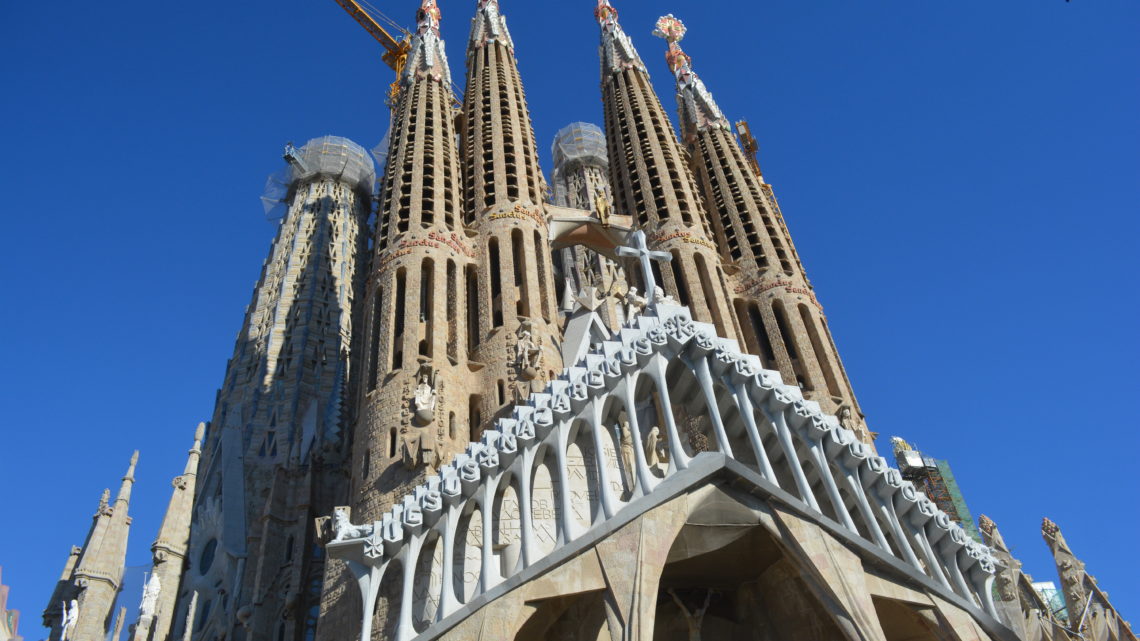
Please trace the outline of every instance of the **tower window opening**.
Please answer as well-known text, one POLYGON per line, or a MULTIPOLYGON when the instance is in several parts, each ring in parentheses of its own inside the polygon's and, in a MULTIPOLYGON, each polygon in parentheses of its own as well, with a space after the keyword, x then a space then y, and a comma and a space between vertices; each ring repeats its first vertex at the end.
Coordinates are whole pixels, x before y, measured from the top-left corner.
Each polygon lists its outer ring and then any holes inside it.
POLYGON ((489 256, 488 267, 490 271, 491 289, 492 327, 500 327, 503 323, 503 319, 501 281, 500 274, 501 266, 499 254, 498 239, 492 237, 488 243, 488 252, 489 256))
POLYGON ((783 301, 777 300, 773 302, 773 313, 786 350, 788 354, 798 385, 806 391, 813 390, 810 379, 804 370, 796 335, 792 330, 785 311, 783 301))
POLYGON ((475 350, 480 341, 479 319, 478 317, 479 307, 477 273, 475 265, 468 264, 465 269, 466 306, 467 328, 467 349, 469 354, 475 350))
POLYGON ((764 366, 769 369, 777 369, 774 352, 764 320, 759 305, 753 301, 748 307, 748 314, 750 322, 756 337, 759 350, 758 355, 761 356, 764 366))
POLYGON ((525 257, 526 251, 522 231, 514 228, 511 233, 511 242, 513 254, 513 273, 516 292, 518 298, 516 304, 516 315, 524 317, 530 317, 530 293, 528 283, 527 267, 525 257))
POLYGON ((841 396, 838 383, 830 360, 827 354, 816 324, 807 305, 801 303, 798 306, 802 321, 805 327, 817 362, 823 375, 830 395, 837 397, 841 396))
POLYGON ((479 442, 482 432, 481 396, 477 394, 473 394, 469 397, 468 410, 468 420, 471 442, 479 442))
POLYGON ((370 357, 368 379, 368 387, 370 391, 376 389, 378 376, 382 330, 381 322, 383 311, 382 287, 377 287, 374 296, 373 312, 369 329, 371 333, 371 346, 369 352, 370 357))
POLYGON ((389 429, 388 455, 389 459, 396 457, 398 436, 397 433, 397 429, 394 427, 389 429))
POLYGON ((539 231, 535 230, 533 234, 534 240, 534 250, 537 257, 538 271, 536 275, 540 289, 541 308, 543 317, 547 322, 551 322, 550 298, 549 285, 547 280, 549 272, 547 268, 545 246, 541 238, 539 231))
POLYGON ((434 295, 434 262, 430 258, 422 260, 421 266, 419 301, 419 309, 421 332, 418 351, 420 355, 431 358, 433 351, 434 340, 433 329, 434 295))
POLYGON ((446 266, 446 300, 447 332, 447 356, 453 360, 458 360, 457 315, 458 298, 457 269, 453 260, 448 260, 446 266))
POLYGON ((704 255, 697 253, 695 257, 696 265, 702 288, 701 297, 707 305, 715 327, 721 336, 729 336, 722 314, 719 303, 719 298, 716 294, 717 288, 712 279, 704 255))
POLYGON ((501 406, 505 405, 506 401, 506 388, 505 383, 501 378, 497 382, 497 393, 498 405, 501 406))
POLYGON ((406 287, 406 270, 402 267, 397 270, 396 277, 396 291, 394 299, 394 309, 392 356, 392 370, 398 370, 403 366, 404 326, 406 287))
MULTIPOLYGON (((679 301, 682 305, 690 306, 690 298, 688 289, 684 277, 680 253, 676 250, 671 251, 673 258, 670 263, 679 301)), ((647 297, 653 296, 654 292, 646 292, 647 297)))

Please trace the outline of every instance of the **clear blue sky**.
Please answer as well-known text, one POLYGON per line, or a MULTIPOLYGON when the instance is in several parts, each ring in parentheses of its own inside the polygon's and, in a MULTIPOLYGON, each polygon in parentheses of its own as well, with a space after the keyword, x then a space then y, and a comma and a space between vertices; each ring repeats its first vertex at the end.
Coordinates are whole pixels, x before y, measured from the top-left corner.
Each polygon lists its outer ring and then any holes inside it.
MULTIPOLYGON (((1041 580, 1055 575, 1038 529, 1042 515, 1052 517, 1122 611, 1140 625, 1136 455, 1138 390, 1137 288, 1140 185, 1140 4, 1134 0, 965 0, 950 2, 815 0, 718 1, 615 0, 669 110, 674 106, 662 41, 649 35, 656 17, 672 11, 691 28, 683 46, 729 118, 748 118, 761 145, 761 163, 777 194, 872 429, 915 441, 930 454, 951 461, 973 510, 993 516, 1029 572, 1041 580)), ((38 619, 71 545, 81 543, 103 487, 117 485, 133 448, 141 449, 129 564, 144 564, 197 421, 206 420, 273 231, 257 201, 267 175, 280 168, 283 142, 336 133, 373 147, 388 125, 382 96, 391 77, 376 44, 331 0, 36 2, 0 1, 0 122, 4 123, 0 171, 4 247, 0 261, 6 303, 1 317, 0 565, 29 640, 41 637, 38 619)), ((513 33, 546 171, 553 133, 574 119, 602 123, 592 1, 501 2, 513 33)), ((462 86, 465 39, 475 0, 442 0, 443 24, 456 83, 462 86)), ((412 23, 416 0, 372 0, 406 26, 412 23)))

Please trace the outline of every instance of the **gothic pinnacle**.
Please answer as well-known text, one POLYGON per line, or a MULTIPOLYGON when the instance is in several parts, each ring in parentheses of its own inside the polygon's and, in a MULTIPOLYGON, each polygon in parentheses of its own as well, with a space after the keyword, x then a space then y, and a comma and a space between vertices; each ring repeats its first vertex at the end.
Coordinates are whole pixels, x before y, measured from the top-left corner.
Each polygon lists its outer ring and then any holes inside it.
POLYGON ((665 39, 669 45, 664 58, 676 78, 677 96, 684 138, 689 139, 695 132, 714 127, 729 130, 729 124, 710 93, 692 67, 692 58, 682 50, 679 43, 688 30, 679 18, 670 14, 658 18, 652 35, 665 39))
POLYGON ((415 77, 426 76, 438 81, 450 84, 451 77, 444 49, 444 44, 440 36, 441 13, 436 0, 422 0, 420 8, 416 11, 416 31, 411 40, 411 45, 401 80, 403 84, 410 85, 415 77))
POLYGON ((136 449, 132 455, 127 472, 122 479, 122 483, 117 497, 116 502, 124 501, 129 502, 130 498, 131 488, 135 480, 134 475, 139 453, 136 449))
POLYGON ((598 0, 594 14, 599 23, 602 33, 602 57, 603 71, 613 73, 632 68, 646 72, 645 66, 627 34, 623 30, 618 21, 618 11, 610 4, 609 0, 598 0))

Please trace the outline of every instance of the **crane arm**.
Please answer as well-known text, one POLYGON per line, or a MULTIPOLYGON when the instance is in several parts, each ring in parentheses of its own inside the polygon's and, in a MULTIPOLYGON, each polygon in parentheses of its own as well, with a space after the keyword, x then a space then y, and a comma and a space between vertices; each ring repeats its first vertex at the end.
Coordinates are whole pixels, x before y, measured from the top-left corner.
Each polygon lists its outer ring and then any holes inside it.
POLYGON ((387 50, 382 59, 398 73, 401 72, 409 47, 408 40, 398 40, 385 29, 359 4, 354 0, 334 0, 387 50))

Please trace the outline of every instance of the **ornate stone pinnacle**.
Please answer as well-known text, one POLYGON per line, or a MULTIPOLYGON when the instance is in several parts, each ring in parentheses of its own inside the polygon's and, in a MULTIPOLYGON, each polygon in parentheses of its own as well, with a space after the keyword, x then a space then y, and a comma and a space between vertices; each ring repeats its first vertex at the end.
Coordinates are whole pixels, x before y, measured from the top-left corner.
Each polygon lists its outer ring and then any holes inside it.
POLYGON ((422 0, 421 5, 416 14, 417 30, 421 33, 428 29, 432 29, 438 33, 441 16, 440 10, 435 0, 422 0))
POLYGON ((981 531, 987 535, 992 536, 995 525, 995 523, 987 516, 983 514, 978 517, 978 526, 981 531))
POLYGON ((609 0, 598 0, 597 6, 594 12, 594 14, 600 25, 604 27, 608 25, 616 25, 618 18, 618 11, 609 2, 609 0))
POLYGON ((676 74, 681 70, 692 74, 691 63, 691 57, 682 50, 678 42, 683 39, 687 30, 682 21, 670 14, 658 19, 653 35, 666 39, 668 46, 665 56, 669 68, 676 74))
POLYGON ((1058 525, 1046 517, 1043 519, 1042 528, 1042 534, 1050 538, 1056 538, 1059 531, 1058 525))
POLYGON ((656 23, 653 35, 663 38, 668 42, 672 43, 681 41, 686 33, 687 29, 681 20, 675 17, 671 13, 664 16, 660 17, 656 23))

